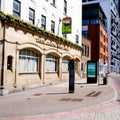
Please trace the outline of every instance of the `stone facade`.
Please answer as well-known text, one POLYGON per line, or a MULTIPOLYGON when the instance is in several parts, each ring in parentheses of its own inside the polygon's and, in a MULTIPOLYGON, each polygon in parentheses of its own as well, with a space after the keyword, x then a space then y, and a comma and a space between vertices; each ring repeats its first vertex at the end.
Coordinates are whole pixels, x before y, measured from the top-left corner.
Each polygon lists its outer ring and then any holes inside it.
POLYGON ((69 41, 65 40, 58 36, 52 34, 45 31, 37 30, 37 28, 30 25, 29 26, 25 25, 21 22, 16 21, 5 17, 6 18, 1 18, 0 23, 0 77, 1 81, 0 86, 1 84, 1 89, 7 89, 8 91, 23 90, 28 88, 35 87, 48 84, 51 84, 55 82, 61 82, 59 81, 69 80, 69 71, 67 72, 62 72, 62 58, 65 57, 69 59, 70 60, 75 60, 76 64, 75 75, 75 79, 80 78, 80 72, 81 52, 81 48, 80 46, 69 41), (20 58, 20 50, 24 50, 25 49, 30 50, 34 52, 38 55, 38 71, 33 73, 32 72, 26 73, 28 72, 20 72, 19 70, 20 58), (45 68, 46 62, 46 55, 47 55, 50 54, 54 55, 57 59, 57 70, 54 72, 46 72, 45 68), (9 68, 8 63, 11 64, 9 68))

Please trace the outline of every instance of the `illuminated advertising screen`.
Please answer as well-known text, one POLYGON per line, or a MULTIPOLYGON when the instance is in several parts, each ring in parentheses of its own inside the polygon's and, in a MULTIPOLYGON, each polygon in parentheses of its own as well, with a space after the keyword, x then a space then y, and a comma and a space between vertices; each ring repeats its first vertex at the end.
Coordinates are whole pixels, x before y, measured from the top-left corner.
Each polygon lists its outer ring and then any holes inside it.
POLYGON ((89 63, 88 62, 88 66, 87 73, 88 77, 96 77, 96 63, 91 63, 93 62, 89 63))

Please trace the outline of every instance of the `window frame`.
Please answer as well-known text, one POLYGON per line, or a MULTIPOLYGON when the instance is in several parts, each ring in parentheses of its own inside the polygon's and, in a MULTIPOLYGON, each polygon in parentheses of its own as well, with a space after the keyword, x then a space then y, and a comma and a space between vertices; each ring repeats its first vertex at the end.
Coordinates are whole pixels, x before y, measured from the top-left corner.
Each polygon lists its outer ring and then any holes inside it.
POLYGON ((67 39, 67 34, 63 34, 63 38, 67 39))
POLYGON ((55 33, 55 23, 52 19, 51 21, 51 32, 54 33, 55 33))
POLYGON ((7 70, 11 70, 12 71, 13 59, 13 58, 10 54, 7 58, 7 70))
POLYGON ((58 58, 55 56, 51 54, 47 54, 46 56, 46 60, 45 63, 46 61, 45 68, 45 72, 48 73, 53 72, 57 72, 58 70, 58 58), (49 65, 49 66, 48 67, 48 65, 49 65), (52 68, 52 69, 51 70, 51 68, 52 68))
POLYGON ((38 73, 39 72, 39 55, 33 51, 28 49, 23 49, 19 51, 19 73, 38 73), (33 66, 32 67, 34 66, 34 70, 33 70, 33 67, 32 70, 29 68, 30 65, 29 64, 31 64, 30 62, 32 61, 33 63, 32 63, 33 66), (22 60, 24 60, 24 66, 22 64, 23 61, 22 60), (23 68, 21 69, 21 64, 23 68), (37 66, 35 67, 35 65, 37 66), (28 53, 30 53, 28 54, 28 53), (36 62, 35 61, 36 60, 36 62), (34 63, 34 65, 33 64, 34 63), (26 61, 27 61, 27 62, 26 61), (36 63, 36 64, 35 63, 36 63))
POLYGON ((0 11, 1 9, 1 0, 0 1, 0 11))
POLYGON ((45 30, 46 30, 46 16, 42 15, 41 16, 41 28, 45 30))
POLYGON ((35 23, 35 10, 29 7, 29 22, 33 24, 35 23), (31 12, 33 17, 30 17, 30 14, 31 12))
POLYGON ((69 59, 65 57, 62 58, 62 72, 69 72, 69 59), (63 65, 66 65, 66 68, 65 67, 63 67, 63 65), (65 68, 65 69, 64 69, 65 68), (67 69, 66 69, 67 68, 67 69))
POLYGON ((21 2, 17 0, 14 0, 13 3, 13 16, 18 17, 20 17, 21 9, 21 2), (15 9, 15 3, 17 5, 18 9, 19 10, 15 9))
POLYGON ((64 0, 64 14, 67 14, 67 2, 68 1, 64 0))
POLYGON ((77 34, 76 36, 75 40, 76 38, 76 43, 79 44, 79 36, 77 34))
POLYGON ((56 4, 56 0, 51 0, 51 3, 54 7, 56 4))

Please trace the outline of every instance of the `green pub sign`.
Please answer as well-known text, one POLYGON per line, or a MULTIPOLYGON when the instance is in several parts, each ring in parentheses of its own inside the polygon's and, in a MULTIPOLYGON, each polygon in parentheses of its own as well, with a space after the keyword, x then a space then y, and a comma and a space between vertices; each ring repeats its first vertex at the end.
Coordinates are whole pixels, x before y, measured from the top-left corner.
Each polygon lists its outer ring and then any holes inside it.
POLYGON ((67 34, 71 33, 72 27, 72 21, 71 17, 65 17, 64 19, 63 17, 62 24, 62 34, 67 34))

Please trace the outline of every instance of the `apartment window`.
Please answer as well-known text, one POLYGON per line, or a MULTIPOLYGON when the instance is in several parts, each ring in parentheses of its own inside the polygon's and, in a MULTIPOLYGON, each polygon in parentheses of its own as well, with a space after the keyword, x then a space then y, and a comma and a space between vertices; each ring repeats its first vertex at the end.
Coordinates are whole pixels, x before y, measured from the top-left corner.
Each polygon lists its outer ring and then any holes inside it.
POLYGON ((51 4, 53 5, 57 4, 56 3, 55 4, 56 0, 52 0, 51 4))
POLYGON ((0 11, 1 9, 1 0, 0 1, 0 11))
POLYGON ((78 45, 79 41, 79 37, 80 36, 76 35, 76 42, 78 45))
POLYGON ((100 32, 100 36, 103 37, 104 36, 101 30, 100 32))
POLYGON ((42 27, 45 31, 46 29, 46 18, 43 14, 41 17, 41 29, 42 27))
POLYGON ((82 51, 82 55, 85 56, 89 57, 89 46, 82 44, 83 48, 82 51))
POLYGON ((63 38, 66 38, 67 40, 67 34, 63 34, 63 38))
POLYGON ((88 37, 88 31, 82 31, 82 36, 86 37, 87 39, 88 37))
POLYGON ((51 32, 54 33, 55 33, 55 22, 53 21, 51 21, 51 32))
POLYGON ((64 0, 64 13, 67 14, 67 2, 68 1, 64 0))
POLYGON ((46 56, 46 67, 45 68, 46 72, 56 72, 57 70, 57 59, 54 55, 48 54, 46 56))
POLYGON ((82 44, 83 49, 82 50, 82 55, 84 55, 84 44, 82 44))
POLYGON ((20 17, 20 15, 21 3, 19 1, 15 0, 13 2, 13 16, 18 17, 20 17))
POLYGON ((62 57, 62 72, 68 72, 69 68, 69 60, 68 59, 64 57, 63 59, 62 57))
POLYGON ((84 69, 84 65, 85 64, 81 63, 81 71, 85 70, 84 69))
POLYGON ((26 73, 33 72, 38 72, 38 54, 37 54, 34 52, 30 50, 24 49, 22 50, 20 50, 19 55, 19 72, 28 72, 26 73))
POLYGON ((87 46, 86 49, 86 56, 89 57, 89 46, 87 46))
POLYGON ((34 24, 35 15, 35 11, 31 8, 29 8, 29 22, 33 24, 34 24))
POLYGON ((84 52, 86 57, 86 45, 84 45, 84 49, 85 51, 84 52))

